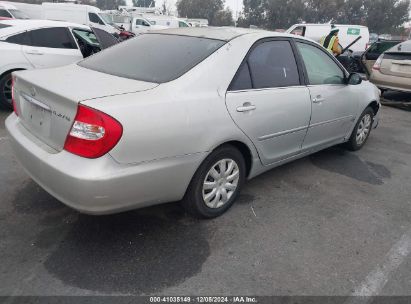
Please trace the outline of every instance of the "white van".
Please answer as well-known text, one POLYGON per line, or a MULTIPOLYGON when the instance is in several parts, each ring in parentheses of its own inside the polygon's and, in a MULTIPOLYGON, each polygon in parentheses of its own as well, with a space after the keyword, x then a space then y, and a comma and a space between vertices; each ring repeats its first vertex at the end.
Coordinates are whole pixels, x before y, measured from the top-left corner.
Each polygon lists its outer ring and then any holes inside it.
POLYGON ((0 17, 4 18, 17 19, 30 19, 30 17, 26 14, 17 8, 17 6, 10 4, 6 2, 0 2, 0 17))
POLYGON ((77 23, 86 25, 102 29, 110 33, 117 33, 119 32, 112 20, 103 14, 101 10, 96 7, 88 5, 75 4, 67 3, 48 3, 46 2, 42 4, 44 16, 44 19, 50 20, 63 21, 77 23))
MULTIPOLYGON (((340 30, 339 35, 338 35, 340 44, 344 48, 346 47, 356 39, 361 36, 361 39, 350 48, 353 52, 362 51, 366 51, 370 36, 369 31, 367 27, 358 25, 341 25, 335 24, 334 26, 340 30)), ((295 24, 286 31, 288 33, 303 36, 311 39, 317 42, 320 42, 321 38, 329 34, 332 28, 332 24, 295 24)))
POLYGON ((190 27, 190 26, 185 20, 172 16, 163 15, 147 14, 143 14, 143 17, 150 21, 151 25, 158 25, 163 26, 169 28, 171 28, 190 27))

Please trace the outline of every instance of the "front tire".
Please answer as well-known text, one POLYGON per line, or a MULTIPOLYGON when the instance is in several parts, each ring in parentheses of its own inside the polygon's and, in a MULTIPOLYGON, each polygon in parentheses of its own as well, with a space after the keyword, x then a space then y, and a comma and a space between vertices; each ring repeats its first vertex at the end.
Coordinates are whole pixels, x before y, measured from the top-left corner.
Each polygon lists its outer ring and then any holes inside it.
POLYGON ((193 216, 199 218, 208 219, 217 217, 223 214, 232 206, 239 194, 244 183, 246 174, 246 167, 244 158, 238 149, 230 145, 226 145, 217 149, 208 156, 203 162, 195 174, 188 188, 182 203, 187 212, 193 216))
POLYGON ((12 110, 13 109, 12 100, 12 77, 11 73, 7 73, 0 78, 0 108, 8 110, 12 110))
POLYGON ((371 132, 374 120, 374 112, 371 107, 367 107, 361 115, 353 131, 349 140, 346 144, 347 148, 352 151, 358 151, 364 146, 368 139, 371 132))

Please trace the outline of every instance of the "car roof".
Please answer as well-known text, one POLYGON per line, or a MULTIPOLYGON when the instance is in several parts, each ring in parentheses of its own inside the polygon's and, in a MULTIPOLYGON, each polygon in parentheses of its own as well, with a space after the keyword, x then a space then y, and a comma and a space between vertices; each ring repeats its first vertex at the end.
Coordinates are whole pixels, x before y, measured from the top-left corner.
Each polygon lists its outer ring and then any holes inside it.
POLYGON ((0 31, 0 37, 8 36, 13 34, 29 30, 46 27, 73 27, 80 28, 89 29, 89 27, 79 24, 59 21, 43 20, 24 20, 14 19, 12 20, 0 20, 0 23, 6 25, 10 25, 10 27, 2 28, 0 31))
POLYGON ((161 34, 178 35, 185 36, 198 37, 218 40, 229 41, 235 38, 243 35, 252 34, 266 34, 267 37, 279 36, 280 37, 295 37, 295 36, 287 34, 267 31, 258 29, 250 29, 230 27, 186 27, 182 28, 172 28, 166 29, 159 31, 153 31, 146 34, 152 33, 161 34))

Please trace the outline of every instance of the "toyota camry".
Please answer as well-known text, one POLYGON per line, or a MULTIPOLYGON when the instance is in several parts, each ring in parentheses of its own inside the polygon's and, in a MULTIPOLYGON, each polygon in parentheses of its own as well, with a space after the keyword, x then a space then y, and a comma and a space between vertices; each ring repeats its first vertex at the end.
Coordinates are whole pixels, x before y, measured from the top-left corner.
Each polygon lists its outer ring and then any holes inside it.
POLYGON ((190 214, 204 219, 221 215, 230 208, 238 196, 245 181, 275 167, 335 145, 344 144, 349 150, 359 150, 364 146, 373 128, 378 125, 380 92, 374 85, 355 74, 349 74, 332 55, 316 43, 301 37, 259 30, 226 28, 184 28, 144 34, 74 64, 63 67, 13 73, 13 96, 14 112, 8 117, 6 124, 16 156, 31 177, 47 191, 67 205, 82 212, 92 214, 108 214, 168 202, 180 201, 190 214))

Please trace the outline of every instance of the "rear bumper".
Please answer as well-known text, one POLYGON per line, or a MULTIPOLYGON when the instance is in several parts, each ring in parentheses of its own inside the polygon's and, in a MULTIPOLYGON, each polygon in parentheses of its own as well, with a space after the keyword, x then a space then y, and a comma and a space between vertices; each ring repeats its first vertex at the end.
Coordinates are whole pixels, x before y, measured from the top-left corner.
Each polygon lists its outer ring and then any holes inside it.
POLYGON ((94 214, 108 214, 182 199, 190 181, 196 170, 206 155, 204 153, 153 161, 134 165, 128 165, 118 164, 109 154, 97 159, 85 159, 64 151, 59 152, 51 151, 21 125, 19 118, 13 113, 6 119, 6 128, 10 136, 10 140, 16 157, 27 172, 41 187, 65 204, 83 213, 94 214))
POLYGON ((371 73, 370 81, 375 84, 378 88, 387 90, 391 90, 403 92, 411 92, 411 80, 410 78, 391 76, 393 75, 386 75, 374 70, 372 74, 371 73))

